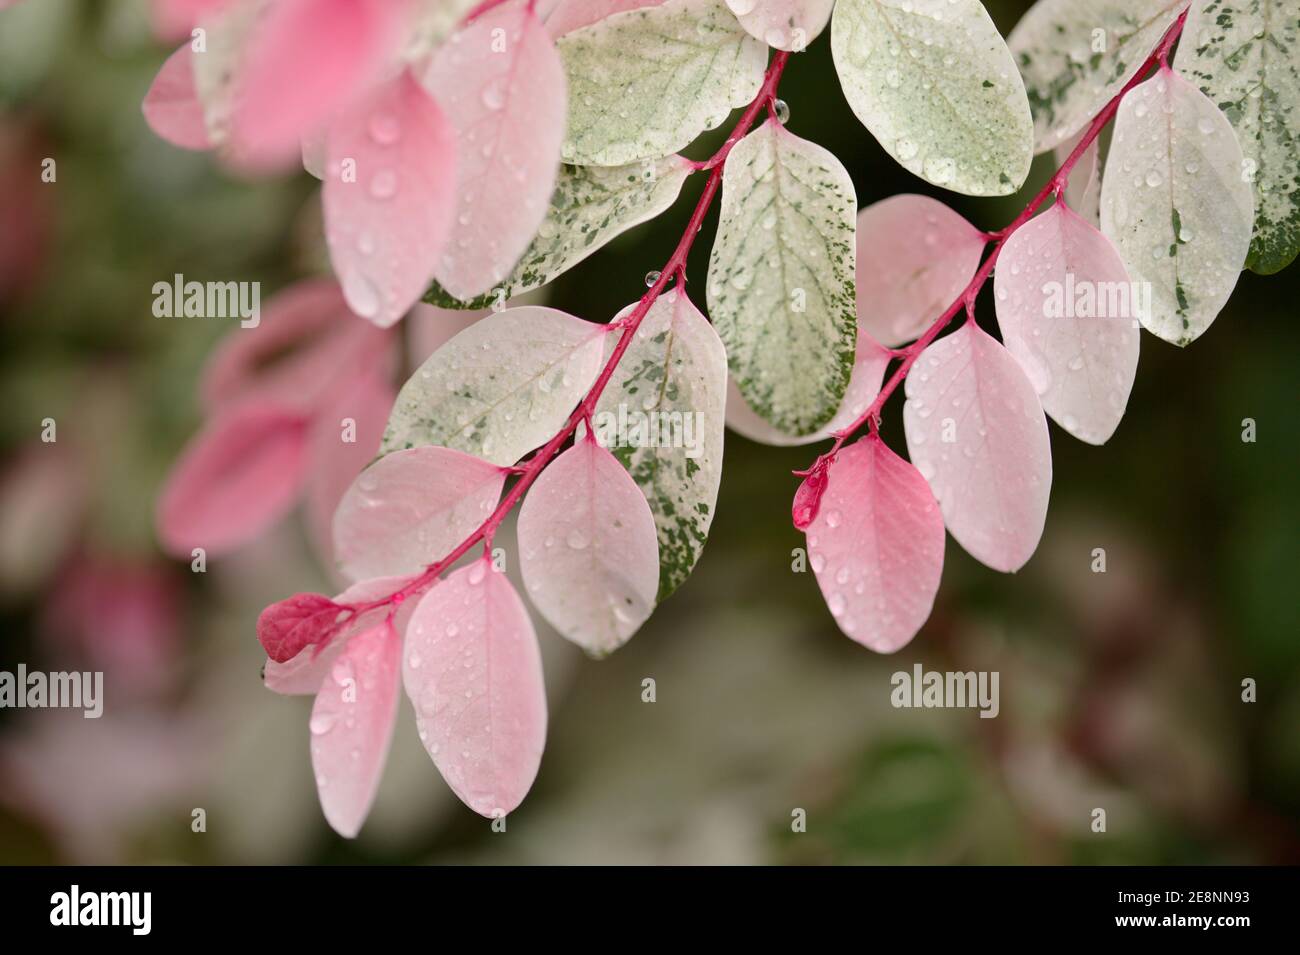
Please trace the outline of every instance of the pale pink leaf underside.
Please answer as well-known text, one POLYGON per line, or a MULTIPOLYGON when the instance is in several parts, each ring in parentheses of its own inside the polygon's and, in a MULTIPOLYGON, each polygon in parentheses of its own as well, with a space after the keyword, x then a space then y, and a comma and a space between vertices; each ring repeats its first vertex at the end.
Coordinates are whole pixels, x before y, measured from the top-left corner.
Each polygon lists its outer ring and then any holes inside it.
POLYGON ((655 604, 659 578, 658 543, 653 513, 636 483, 608 450, 586 437, 553 461, 531 488, 520 511, 517 528, 520 551, 520 568, 530 599, 561 634, 591 654, 600 655, 613 651, 626 642, 649 616, 655 604))
POLYGON ((841 630, 856 641, 878 652, 894 652, 908 643, 929 617, 941 578, 945 543, 943 518, 929 486, 917 469, 891 451, 877 435, 872 434, 840 451, 828 470, 828 480, 817 515, 807 529, 810 561, 822 593, 841 630))
POLYGON ((210 557, 229 552, 257 536, 291 509, 306 476, 306 421, 295 412, 277 407, 245 403, 221 412, 191 440, 173 469, 161 493, 157 510, 157 531, 166 552, 188 558, 194 547, 204 548, 210 557))
POLYGON ((201 377, 200 392, 208 412, 230 402, 250 400, 255 395, 262 400, 311 412, 328 400, 345 368, 387 371, 386 352, 390 349, 391 335, 355 318, 347 306, 337 283, 331 279, 310 279, 293 284, 262 305, 260 322, 256 327, 236 329, 229 333, 212 353, 201 377))
POLYGON ((487 817, 511 812, 522 801, 535 779, 545 741, 547 713, 540 652, 534 629, 524 605, 505 575, 494 571, 489 560, 481 559, 436 584, 420 602, 408 626, 403 675, 407 693, 415 708, 420 738, 449 786, 468 807, 487 817))
POLYGON ((457 209, 450 240, 436 261, 435 278, 451 295, 467 300, 488 291, 506 278, 535 235, 544 218, 556 181, 567 114, 565 74, 553 42, 526 4, 504 4, 480 16, 436 52, 422 82, 438 100, 458 134, 457 209))
POLYGON ((804 445, 824 440, 836 431, 849 426, 863 413, 879 393, 885 371, 890 359, 889 353, 864 332, 859 330, 854 368, 841 405, 830 422, 812 434, 801 436, 794 436, 778 429, 750 408, 733 379, 728 380, 726 400, 726 425, 734 431, 756 442, 776 446, 791 446, 804 445))
POLYGON ((1124 264, 1115 246, 1096 228, 1060 202, 1011 234, 999 256, 995 277, 996 310, 1004 344, 1026 372, 1048 414, 1075 437, 1093 444, 1102 444, 1113 434, 1123 415, 1136 374, 1139 349, 1138 305, 1124 264))
POLYGON ((1005 572, 1017 571, 1032 555, 1044 529, 1051 482, 1051 454, 1046 419, 1036 393, 1022 369, 1004 347, 970 321, 951 334, 935 342, 921 354, 906 380, 904 419, 910 459, 931 485, 949 531, 964 549, 991 568, 1005 572))
POLYGON ((312 764, 323 812, 332 828, 347 839, 356 836, 371 807, 387 757, 397 710, 402 638, 387 620, 352 637, 334 662, 315 699, 309 723, 312 764))
POLYGON ((728 0, 727 4, 741 24, 750 35, 774 48, 787 51, 803 51, 824 29, 829 20, 835 0, 728 0))
POLYGON ((406 21, 406 4, 389 0, 280 0, 269 8, 254 35, 238 80, 239 96, 232 119, 231 143, 236 163, 255 169, 283 166, 299 157, 303 138, 319 129, 375 79, 389 57, 395 53, 401 25, 406 21))
POLYGON ((463 452, 436 446, 425 446, 389 453, 364 471, 345 493, 334 518, 335 554, 341 570, 352 579, 415 572, 444 556, 488 518, 498 501, 507 471, 463 452))
POLYGON ((203 107, 196 96, 191 47, 187 44, 177 49, 164 63, 145 96, 142 106, 143 115, 151 129, 161 138, 175 146, 191 150, 205 150, 212 146, 204 117, 203 107))
MULTIPOLYGON (((338 390, 325 405, 313 423, 309 438, 311 469, 307 483, 307 505, 310 528, 317 549, 327 563, 335 563, 332 528, 335 512, 346 491, 361 472, 375 458, 396 394, 386 376, 364 371, 352 379, 340 381, 338 390)), ((379 575, 375 573, 350 575, 355 580, 379 575)))
POLYGON ((958 298, 978 268, 985 243, 979 231, 943 203, 922 195, 905 194, 878 201, 858 213, 856 282, 859 325, 885 346, 895 346, 916 338, 958 298))
POLYGON ((328 158, 323 197, 326 231, 332 262, 351 310, 382 328, 396 323, 425 291, 451 231, 456 199, 456 136, 438 104, 406 71, 330 125, 327 148, 328 158))

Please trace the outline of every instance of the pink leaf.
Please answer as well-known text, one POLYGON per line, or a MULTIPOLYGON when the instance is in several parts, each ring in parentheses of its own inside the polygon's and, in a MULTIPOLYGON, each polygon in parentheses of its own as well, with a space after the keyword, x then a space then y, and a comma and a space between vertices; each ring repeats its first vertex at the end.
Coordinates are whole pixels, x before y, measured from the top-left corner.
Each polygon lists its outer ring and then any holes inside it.
POLYGON ((214 14, 231 0, 151 0, 151 18, 155 33, 160 39, 173 41, 189 34, 192 28, 209 15, 214 14))
POLYGON ((529 615, 505 575, 494 571, 486 557, 453 573, 421 599, 408 628, 403 674, 406 691, 415 708, 420 735, 436 766, 458 797, 473 810, 487 817, 508 813, 520 804, 536 777, 545 740, 547 713, 540 651, 529 615))
POLYGON ((554 460, 538 478, 521 507, 517 526, 521 572, 532 602, 562 635, 595 656, 609 653, 625 643, 649 616, 655 605, 659 578, 658 542, 653 515, 637 484, 612 454, 588 435, 554 460))
POLYGON ((856 279, 859 327, 890 348, 918 337, 961 294, 979 266, 985 242, 977 229, 941 202, 921 195, 903 194, 877 202, 859 211, 856 279))
POLYGON ((157 530, 164 549, 175 556, 189 557, 192 548, 203 547, 209 556, 227 553, 252 539, 282 517, 292 507, 306 475, 306 422, 298 413, 277 407, 244 403, 220 413, 191 440, 166 481, 157 506, 157 530))
POLYGON ((774 48, 789 51, 803 51, 823 30, 829 20, 835 0, 757 0, 728 0, 728 6, 750 35, 774 48))
POLYGON ((482 15, 436 52, 422 83, 439 100, 459 135, 457 191, 458 210, 451 235, 434 275, 449 294, 467 300, 488 291, 508 275, 541 226, 556 182, 567 113, 564 70, 554 44, 525 3, 506 3, 482 15))
POLYGON ((205 122, 203 108, 196 95, 191 48, 186 43, 169 56, 156 76, 143 101, 142 110, 147 123, 159 137, 177 147, 193 150, 204 150, 212 147, 205 122))
POLYGON ((817 517, 808 528, 809 560, 830 609, 842 631, 856 641, 879 652, 894 652, 908 643, 928 618, 939 586, 944 556, 944 523, 928 484, 917 469, 891 451, 877 435, 873 434, 842 450, 828 469, 828 485, 817 517))
POLYGON ((334 663, 315 700, 310 720, 312 763, 322 808, 330 825, 345 838, 355 837, 370 810, 388 754, 397 711, 401 640, 391 621, 387 620, 353 637, 334 663))
POLYGON ((478 528, 496 507, 507 473, 504 469, 459 451, 433 446, 425 446, 389 453, 363 472, 345 493, 334 519, 335 552, 341 571, 354 579, 390 574, 412 573, 443 557, 478 528))
POLYGON ((423 364, 436 350, 473 324, 492 313, 488 310, 457 310, 445 309, 419 302, 412 310, 404 323, 407 339, 407 347, 411 364, 417 367, 423 364))
POLYGON ((330 279, 313 279, 294 283, 265 303, 257 327, 233 329, 213 352, 204 370, 199 390, 209 412, 233 401, 245 401, 254 397, 308 413, 316 411, 335 389, 348 368, 373 369, 376 374, 388 374, 385 353, 391 350, 392 335, 356 319, 348 308, 337 282, 330 279))
POLYGON ((971 321, 924 349, 906 380, 905 425, 910 458, 934 490, 950 533, 970 554, 993 569, 1006 572, 1018 570, 1032 555, 1044 529, 1051 482, 1051 458, 1046 419, 1031 383, 1005 348, 971 321))
POLYGON ((545 20, 546 30, 552 38, 556 38, 619 13, 646 7, 661 5, 665 0, 561 0, 545 20))
MULTIPOLYGON (((323 648, 318 645, 307 645, 294 656, 283 662, 268 659, 264 668, 264 682, 268 689, 285 695, 316 694, 337 658, 351 637, 382 622, 388 615, 390 606, 382 605, 348 619, 323 648)), ((381 577, 353 584, 332 600, 342 607, 380 600, 402 589, 412 579, 408 577, 381 577)), ((393 621, 398 634, 404 634, 410 617, 418 602, 415 598, 403 600, 393 621)))
POLYGON ((798 530, 806 530, 818 515, 822 498, 827 487, 827 463, 823 455, 808 472, 802 472, 804 479, 797 489, 792 505, 792 523, 798 530))
MULTIPOLYGON (((333 401, 323 408, 318 419, 313 423, 309 438, 309 451, 312 467, 307 483, 307 503, 311 532, 318 550, 329 563, 335 563, 332 526, 335 512, 347 489, 378 452, 384 429, 395 400, 395 391, 385 377, 371 373, 364 373, 350 382, 343 382, 333 401)), ((368 573, 352 576, 356 580, 379 575, 368 573)))
POLYGON ((1087 443, 1102 444, 1114 433, 1122 417, 1135 378, 1139 351, 1138 303, 1121 256, 1109 239, 1062 203, 1058 203, 1011 234, 999 256, 995 277, 996 312, 1004 343, 1023 368, 1040 397, 1045 411, 1066 430, 1087 443))
POLYGON ((240 82, 239 99, 232 118, 231 140, 238 163, 254 170, 284 166, 299 157, 301 140, 323 125, 375 79, 390 56, 395 53, 408 10, 406 3, 390 0, 282 0, 272 5, 259 25, 246 56, 240 82))
POLYGON ((728 381, 726 412, 726 424, 734 431, 753 441, 774 446, 791 446, 808 444, 823 440, 853 423, 869 406, 879 393, 890 355, 866 333, 859 329, 855 363, 848 386, 840 407, 831 421, 814 433, 802 436, 793 436, 776 428, 749 407, 733 378, 728 381))
POLYGON ((257 621, 257 632, 259 641, 272 661, 283 663, 294 658, 306 648, 314 648, 329 641, 334 634, 346 610, 343 606, 320 594, 300 593, 270 605, 261 612, 257 621))
POLYGON ((451 229, 456 199, 456 137, 438 105, 406 71, 330 125, 327 147, 328 161, 323 193, 324 214, 332 264, 352 310, 382 328, 397 322, 426 290, 451 229))

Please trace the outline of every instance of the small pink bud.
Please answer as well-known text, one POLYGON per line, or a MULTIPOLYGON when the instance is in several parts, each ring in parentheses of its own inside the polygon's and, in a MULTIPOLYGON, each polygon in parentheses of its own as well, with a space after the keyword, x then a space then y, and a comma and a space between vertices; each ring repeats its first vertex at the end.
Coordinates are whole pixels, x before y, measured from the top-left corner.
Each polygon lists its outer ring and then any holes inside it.
POLYGON ((269 606, 262 611, 257 622, 258 638, 267 654, 273 661, 282 663, 292 659, 307 646, 326 644, 343 615, 350 609, 320 594, 298 594, 269 606))
POLYGON ((797 475, 804 476, 804 480, 796 491, 792 507, 792 518, 795 527, 801 531, 806 529, 816 517, 819 509, 821 498, 827 486, 827 467, 830 462, 824 457, 819 457, 815 464, 807 472, 796 472, 797 475))

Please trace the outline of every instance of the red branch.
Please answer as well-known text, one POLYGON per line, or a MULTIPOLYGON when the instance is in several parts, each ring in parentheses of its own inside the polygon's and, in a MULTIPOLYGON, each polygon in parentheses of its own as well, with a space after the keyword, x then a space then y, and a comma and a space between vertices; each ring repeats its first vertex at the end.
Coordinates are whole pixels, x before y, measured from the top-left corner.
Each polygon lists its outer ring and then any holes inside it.
POLYGON ((609 328, 621 332, 620 339, 592 387, 571 414, 563 428, 521 465, 507 470, 519 478, 480 527, 442 559, 430 565, 400 589, 385 597, 351 607, 352 614, 343 623, 362 613, 387 605, 395 607, 407 598, 424 590, 479 542, 484 542, 486 557, 497 528, 563 445, 574 433, 579 423, 589 420, 602 393, 631 343, 640 323, 671 280, 677 279, 679 289, 684 283, 686 260, 721 183, 724 162, 731 149, 748 131, 761 111, 774 101, 776 90, 789 56, 787 52, 777 51, 768 67, 761 88, 733 128, 726 141, 707 162, 697 164, 696 169, 709 169, 709 176, 689 221, 675 249, 656 280, 629 314, 609 328))
POLYGON ((794 473, 811 481, 810 490, 813 500, 803 500, 802 516, 796 520, 796 526, 805 527, 816 514, 819 487, 824 487, 824 472, 848 439, 865 424, 869 424, 872 433, 878 433, 880 412, 887 400, 905 379, 919 356, 962 310, 967 313, 967 321, 973 321, 975 298, 993 270, 1001 250, 1009 237, 1030 219, 1049 198, 1060 199, 1073 168, 1115 114, 1124 95, 1141 81, 1153 66, 1164 68, 1170 51, 1182 32, 1187 12, 1185 10, 1171 26, 1155 49, 1118 94, 1107 103, 1093 120, 1076 146, 1047 183, 1010 224, 998 232, 985 234, 985 240, 994 242, 991 251, 964 290, 920 338, 904 348, 891 351, 891 356, 902 361, 865 411, 851 424, 835 433, 832 447, 818 458, 808 470, 794 473))

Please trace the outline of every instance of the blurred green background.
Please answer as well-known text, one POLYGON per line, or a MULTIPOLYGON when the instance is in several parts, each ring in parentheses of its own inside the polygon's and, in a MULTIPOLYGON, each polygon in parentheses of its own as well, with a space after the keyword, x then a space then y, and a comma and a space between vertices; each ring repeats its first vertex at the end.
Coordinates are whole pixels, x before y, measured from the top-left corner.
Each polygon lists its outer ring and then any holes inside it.
MULTIPOLYGON (((810 573, 792 573, 791 470, 808 465, 814 451, 761 447, 729 433, 723 484, 710 544, 693 576, 614 657, 595 663, 542 628, 552 714, 547 749, 534 791, 500 834, 453 799, 418 742, 406 701, 375 813, 353 843, 330 832, 317 806, 307 750, 309 698, 281 698, 261 688, 253 622, 262 605, 297 590, 330 588, 297 517, 200 576, 158 554, 151 520, 157 487, 200 419, 194 386, 205 356, 230 323, 154 318, 151 285, 170 278, 260 280, 265 296, 322 268, 317 182, 305 174, 253 183, 232 178, 208 157, 172 149, 147 130, 138 105, 167 52, 152 36, 140 1, 34 0, 0 18, 0 667, 106 669, 109 688, 103 720, 55 711, 0 711, 0 862, 1243 863, 1300 862, 1300 644, 1296 403, 1298 266, 1268 278, 1246 273, 1212 329, 1186 351, 1144 335, 1138 380, 1118 434, 1102 449, 1080 444, 1052 425, 1055 480, 1045 536, 1029 566, 1013 577, 982 568, 950 540, 943 582, 932 620, 901 654, 880 658, 838 634, 810 573), (1001 715, 984 721, 972 710, 891 709, 890 675, 920 662, 928 669, 1000 671, 1001 715), (44 418, 58 421, 57 445, 38 442, 44 418), (57 159, 57 183, 40 182, 41 158, 57 159), (1094 547, 1107 549, 1107 573, 1090 572, 1094 547), (1107 809, 1107 832, 1090 831, 1092 808, 1107 809), (641 703, 641 680, 656 680, 657 703, 641 703), (1258 702, 1241 702, 1244 678, 1258 682, 1258 702), (1242 442, 1244 418, 1257 421, 1257 441, 1242 442), (806 811, 807 832, 791 832, 794 810, 806 811), (191 831, 195 808, 206 811, 206 832, 191 831)), ((889 160, 841 99, 825 36, 792 61, 781 87, 794 132, 830 148, 853 173, 860 206, 903 191, 933 193, 985 230, 1005 225, 1051 172, 1042 156, 1021 195, 995 200, 939 194, 889 160)), ((553 285, 548 304, 602 322, 641 295, 644 274, 667 260, 703 182, 696 176, 671 212, 621 238, 553 285)), ((716 210, 689 263, 699 301, 716 210)), ((1005 35, 1028 4, 987 4, 1005 35)), ((898 399, 888 406, 883 435, 904 451, 898 399)), ((979 320, 995 329, 986 289, 979 320)), ((689 151, 707 156, 717 135, 689 151)))

